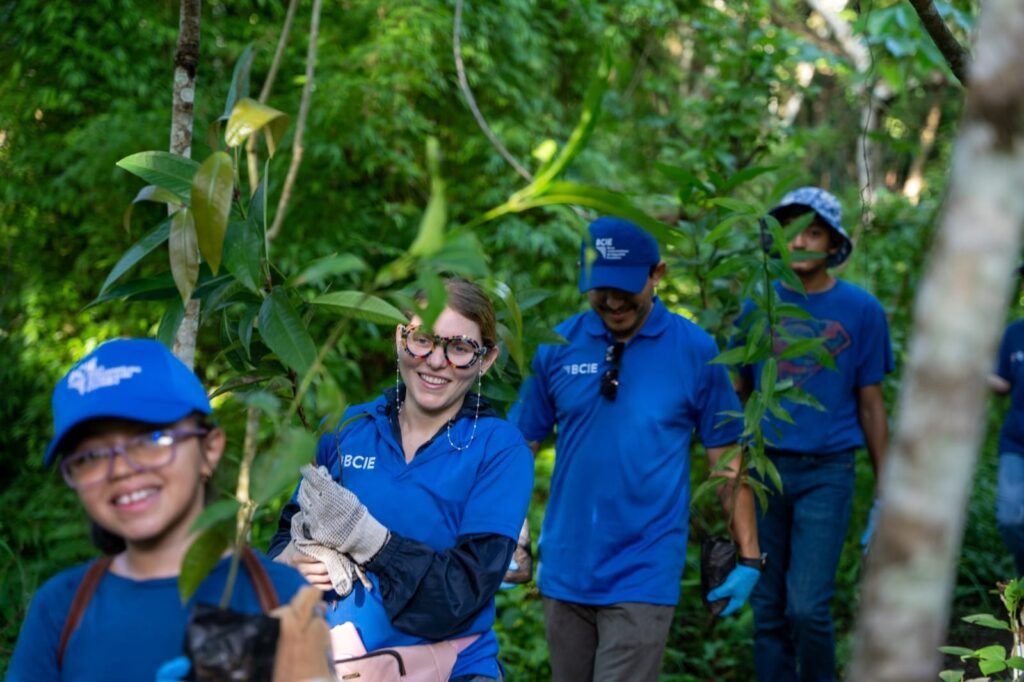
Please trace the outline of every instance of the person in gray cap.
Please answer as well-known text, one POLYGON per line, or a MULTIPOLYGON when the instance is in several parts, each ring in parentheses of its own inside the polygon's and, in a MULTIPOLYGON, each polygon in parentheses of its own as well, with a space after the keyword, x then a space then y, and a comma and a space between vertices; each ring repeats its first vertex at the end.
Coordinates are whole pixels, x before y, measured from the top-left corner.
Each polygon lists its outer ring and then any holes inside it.
MULTIPOLYGON (((888 442, 887 414, 880 383, 894 365, 886 315, 877 299, 863 289, 835 277, 829 269, 845 262, 854 247, 841 221, 841 206, 833 195, 818 187, 802 187, 787 194, 769 213, 784 226, 807 213, 814 214, 807 226, 788 243, 792 269, 801 281, 805 292, 796 291, 777 281, 775 291, 782 303, 802 307, 808 317, 783 317, 774 332, 773 347, 778 369, 777 382, 790 381, 817 399, 825 410, 784 400, 782 404, 791 421, 770 412, 762 422, 767 454, 781 475, 782 491, 765 481, 771 493, 766 508, 758 510, 758 536, 769 561, 751 597, 755 620, 755 666, 761 682, 820 681, 836 680, 834 633, 830 607, 835 588, 835 576, 851 514, 854 480, 854 451, 867 447, 877 483, 888 442), (814 353, 786 358, 785 349, 808 338, 820 338, 835 367, 825 367, 814 353)), ((741 367, 736 386, 744 402, 760 384, 762 364, 741 367)), ((764 324, 764 314, 748 301, 737 323, 739 330, 733 345, 741 342, 756 324, 764 324)), ((877 511, 876 502, 861 542, 866 548, 877 511)))

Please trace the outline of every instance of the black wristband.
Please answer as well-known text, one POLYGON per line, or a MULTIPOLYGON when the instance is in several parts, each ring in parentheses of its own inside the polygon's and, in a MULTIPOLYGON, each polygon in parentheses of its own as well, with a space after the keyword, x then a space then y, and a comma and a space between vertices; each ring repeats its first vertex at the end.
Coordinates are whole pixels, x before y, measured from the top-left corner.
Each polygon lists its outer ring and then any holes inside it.
POLYGON ((741 557, 737 557, 736 563, 739 565, 753 568, 759 571, 763 571, 766 565, 767 557, 766 553, 762 553, 759 557, 753 558, 741 557))

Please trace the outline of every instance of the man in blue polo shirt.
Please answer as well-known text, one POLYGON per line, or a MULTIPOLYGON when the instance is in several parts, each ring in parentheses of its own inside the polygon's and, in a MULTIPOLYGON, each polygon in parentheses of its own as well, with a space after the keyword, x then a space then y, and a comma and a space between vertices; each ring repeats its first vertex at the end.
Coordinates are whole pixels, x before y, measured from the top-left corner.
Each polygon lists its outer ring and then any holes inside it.
MULTIPOLYGON (((692 322, 669 311, 653 292, 667 270, 653 237, 626 220, 607 217, 593 221, 581 251, 580 292, 586 293, 592 310, 570 318, 555 329, 569 343, 540 347, 512 416, 535 451, 557 424, 555 463, 541 536, 538 581, 543 598, 553 678, 558 682, 656 680, 679 589, 686 551, 689 498, 689 454, 692 434, 696 431, 713 465, 738 440, 742 425, 721 415, 740 408, 724 366, 708 364, 719 352, 713 339, 692 322)), ((741 608, 757 580, 762 566, 751 491, 744 485, 736 492, 732 526, 741 559, 723 585, 709 595, 711 599, 730 599, 724 615, 741 608)), ((732 506, 731 486, 722 486, 723 506, 732 506)))
MULTIPOLYGON (((755 665, 760 682, 824 682, 836 679, 834 635, 830 609, 836 573, 851 514, 854 479, 854 451, 866 446, 875 470, 876 485, 887 445, 887 415, 880 382, 894 366, 886 316, 879 302, 868 292, 832 276, 828 269, 844 262, 853 246, 841 222, 841 205, 833 195, 817 187, 802 187, 787 194, 769 213, 784 225, 811 212, 811 222, 789 242, 792 269, 799 278, 806 293, 797 292, 777 282, 774 290, 782 303, 801 307, 809 316, 782 318, 772 343, 778 360, 777 381, 790 381, 819 400, 824 410, 783 400, 790 422, 768 413, 763 422, 767 454, 780 473, 782 489, 769 496, 767 507, 757 515, 760 544, 771 558, 751 598, 755 619, 755 665), (816 355, 785 357, 786 348, 807 338, 820 338, 835 364, 835 370, 822 365, 816 355)), ((761 380, 761 363, 741 368, 737 387, 744 402, 761 380)), ((737 324, 742 338, 761 315, 749 302, 737 324)), ((867 545, 872 521, 861 541, 867 545)))

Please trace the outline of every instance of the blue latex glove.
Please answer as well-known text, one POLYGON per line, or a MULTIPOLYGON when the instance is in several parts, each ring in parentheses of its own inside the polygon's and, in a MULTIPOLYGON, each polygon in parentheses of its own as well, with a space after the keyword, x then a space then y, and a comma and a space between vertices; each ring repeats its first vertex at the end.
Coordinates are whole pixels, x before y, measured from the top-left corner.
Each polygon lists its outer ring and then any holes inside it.
POLYGON ((179 682, 184 679, 190 673, 191 667, 190 660, 185 656, 180 656, 163 663, 156 672, 156 682, 179 682))
POLYGON ((873 535, 877 522, 878 515, 880 511, 880 502, 878 498, 875 498, 869 513, 865 528, 860 539, 860 543, 866 554, 868 545, 873 535))
POLYGON ((760 571, 752 567, 739 565, 732 570, 722 584, 708 593, 708 601, 711 602, 728 597, 730 601, 720 615, 727 616, 741 608, 747 601, 761 575, 760 571))
MULTIPOLYGON (((517 586, 517 584, 503 581, 500 585, 500 589, 511 589, 517 586)), ((512 559, 509 566, 507 570, 510 572, 517 571, 519 567, 518 563, 513 559, 512 559)))

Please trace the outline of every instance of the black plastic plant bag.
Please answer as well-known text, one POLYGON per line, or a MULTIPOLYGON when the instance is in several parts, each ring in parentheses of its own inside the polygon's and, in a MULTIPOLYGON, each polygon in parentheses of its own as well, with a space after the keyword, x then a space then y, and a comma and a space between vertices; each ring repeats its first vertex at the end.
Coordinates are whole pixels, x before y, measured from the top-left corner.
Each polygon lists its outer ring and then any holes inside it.
POLYGON ((736 566, 737 549, 731 539, 721 536, 714 536, 703 539, 701 543, 700 559, 701 577, 701 594, 705 605, 712 614, 718 616, 727 605, 729 600, 724 598, 709 603, 708 598, 709 592, 722 584, 730 573, 736 566))
POLYGON ((185 639, 185 650, 192 666, 190 679, 202 682, 272 682, 276 649, 279 631, 280 620, 261 614, 244 614, 201 603, 194 607, 187 627, 185 639))

